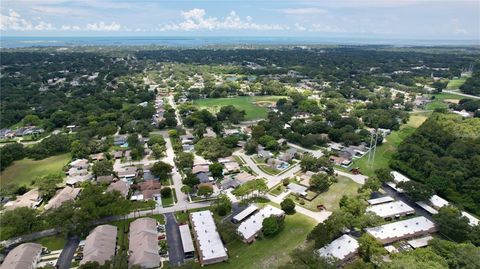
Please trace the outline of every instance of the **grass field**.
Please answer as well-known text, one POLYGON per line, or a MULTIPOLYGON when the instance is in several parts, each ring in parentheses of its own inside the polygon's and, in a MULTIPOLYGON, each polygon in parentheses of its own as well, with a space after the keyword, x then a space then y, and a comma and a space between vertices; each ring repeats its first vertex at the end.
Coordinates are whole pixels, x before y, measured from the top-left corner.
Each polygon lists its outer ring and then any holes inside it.
POLYGON ((212 98, 197 100, 194 101, 194 105, 195 105, 201 109, 206 109, 213 113, 217 113, 222 106, 232 105, 241 110, 245 110, 246 114, 245 116, 245 120, 249 120, 266 118, 267 114, 267 108, 257 105, 256 102, 274 102, 283 97, 279 96, 256 96, 252 97, 245 97, 223 98, 212 98))
POLYGON ((25 159, 16 161, 10 166, 5 169, 0 175, 0 185, 12 184, 23 185, 30 185, 31 181, 38 177, 44 176, 53 173, 57 173, 62 172, 63 167, 71 160, 71 156, 68 152, 67 154, 63 154, 54 156, 37 161, 29 159, 25 159))
MULTIPOLYGON (((345 195, 352 197, 357 195, 357 191, 360 186, 361 185, 346 177, 338 176, 338 181, 331 186, 328 191, 320 194, 314 199, 311 201, 304 200, 305 204, 301 206, 313 211, 318 211, 317 205, 323 204, 328 211, 334 211, 339 209, 339 203, 342 196, 345 195)), ((290 195, 290 198, 297 202, 297 201, 293 195, 290 195)))
POLYGON ((400 130, 394 131, 389 135, 387 136, 386 140, 382 145, 378 146, 376 152, 374 161, 371 166, 368 163, 368 154, 359 159, 354 161, 351 167, 359 167, 363 175, 373 176, 376 169, 389 167, 389 162, 396 151, 399 145, 406 137, 410 135, 428 118, 427 114, 422 114, 415 114, 411 115, 408 123, 401 126, 400 130))
POLYGON ((58 250, 63 249, 66 243, 66 241, 65 237, 61 235, 56 235, 58 236, 53 236, 41 238, 32 242, 37 243, 42 245, 42 246, 47 248, 51 251, 54 250, 58 250))
MULTIPOLYGON (((218 269, 227 268, 232 269, 255 268, 259 269, 266 268, 276 268, 288 262, 290 258, 289 255, 294 249, 304 243, 308 234, 315 226, 315 222, 306 216, 297 213, 294 215, 287 215, 285 219, 285 224, 283 230, 278 234, 271 238, 267 238, 259 239, 251 244, 245 244, 238 239, 226 245, 228 250, 229 260, 224 263, 209 265, 208 268, 218 269)), ((195 268, 201 268, 200 264, 195 264, 195 268)))
POLYGON ((426 106, 426 109, 429 110, 433 110, 439 108, 448 108, 448 104, 444 101, 447 100, 459 100, 463 98, 462 96, 454 94, 448 93, 441 93, 439 94, 435 94, 435 99, 426 106))
POLYGON ((465 82, 467 78, 468 77, 461 77, 459 78, 455 78, 449 81, 449 82, 446 88, 449 90, 455 90, 459 89, 459 87, 463 85, 465 82))

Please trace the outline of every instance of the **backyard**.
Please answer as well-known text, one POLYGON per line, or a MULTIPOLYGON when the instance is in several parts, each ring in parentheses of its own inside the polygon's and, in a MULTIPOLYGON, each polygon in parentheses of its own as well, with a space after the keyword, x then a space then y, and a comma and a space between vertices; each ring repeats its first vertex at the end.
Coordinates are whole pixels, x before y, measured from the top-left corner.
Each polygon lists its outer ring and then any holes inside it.
MULTIPOLYGON (((368 164, 368 154, 359 159, 355 160, 351 166, 353 168, 359 167, 362 174, 369 176, 373 176, 376 169, 383 168, 388 168, 390 160, 400 144, 406 137, 410 135, 428 118, 428 114, 422 113, 417 114, 412 114, 408 122, 400 127, 400 130, 394 131, 386 137, 386 141, 382 145, 378 146, 375 154, 375 158, 371 165, 368 164)), ((347 170, 343 168, 339 168, 339 170, 347 170)))
POLYGON ((40 160, 25 159, 16 161, 10 166, 5 169, 0 175, 0 185, 12 184, 23 185, 30 185, 31 181, 38 177, 41 177, 49 174, 58 173, 62 172, 63 167, 71 160, 71 156, 68 152, 67 154, 63 154, 54 156, 40 160))
POLYGON ((64 236, 60 235, 54 235, 56 236, 43 237, 32 242, 37 243, 42 245, 42 246, 47 248, 50 251, 63 249, 66 243, 66 240, 64 236))
POLYGON ((195 99, 194 104, 201 109, 206 109, 213 113, 217 113, 222 106, 233 105, 238 109, 246 111, 245 120, 249 120, 266 118, 267 114, 267 108, 264 104, 275 104, 278 99, 283 98, 280 96, 255 96, 253 97, 245 97, 223 98, 211 98, 196 100, 195 99))
MULTIPOLYGON (((301 206, 313 211, 318 211, 317 205, 324 205, 328 211, 334 211, 339 209, 339 203, 342 196, 346 195, 350 197, 357 195, 357 191, 360 186, 361 185, 346 177, 342 176, 337 176, 337 182, 330 186, 329 190, 325 192, 320 194, 314 199, 310 201, 303 199, 305 204, 301 206)), ((297 198, 291 194, 288 196, 298 203, 300 201, 295 199, 297 198)))
MULTIPOLYGON (((308 217, 298 213, 294 215, 287 215, 285 219, 284 227, 280 233, 271 238, 267 238, 259 239, 251 244, 246 244, 237 239, 225 246, 228 250, 229 260, 224 263, 210 265, 207 267, 216 269, 221 268, 271 268, 275 268, 289 261, 290 257, 289 254, 297 247, 304 243, 308 234, 315 226, 315 222, 308 217)), ((195 268, 201 268, 200 264, 195 264, 195 268)))

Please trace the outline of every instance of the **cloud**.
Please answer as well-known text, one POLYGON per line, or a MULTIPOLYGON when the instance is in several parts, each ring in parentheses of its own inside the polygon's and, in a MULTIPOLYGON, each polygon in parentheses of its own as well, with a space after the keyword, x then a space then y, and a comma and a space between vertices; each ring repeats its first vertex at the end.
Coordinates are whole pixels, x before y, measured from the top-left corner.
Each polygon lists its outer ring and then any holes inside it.
POLYGON ((85 28, 85 30, 92 31, 119 31, 121 28, 120 24, 115 23, 117 22, 113 22, 110 24, 106 24, 102 21, 98 23, 89 23, 85 28))
POLYGON ((161 26, 159 30, 162 31, 177 31, 212 30, 284 30, 289 28, 278 24, 260 24, 253 22, 253 19, 249 15, 244 19, 242 19, 237 15, 235 11, 231 11, 229 15, 224 18, 221 18, 206 16, 206 10, 196 8, 188 11, 182 11, 181 14, 183 21, 178 23, 173 23, 161 26))
POLYGON ((315 32, 334 33, 343 33, 347 32, 346 30, 340 27, 323 24, 318 24, 318 23, 316 24, 312 24, 309 30, 315 32))
POLYGON ((22 18, 18 13, 13 10, 10 9, 8 13, 9 14, 0 14, 0 30, 4 31, 6 30, 23 31, 32 30, 34 27, 31 22, 28 21, 22 18))
POLYGON ((320 8, 311 7, 309 8, 292 8, 280 9, 279 11, 285 14, 290 15, 319 15, 326 14, 328 11, 324 9, 320 8))

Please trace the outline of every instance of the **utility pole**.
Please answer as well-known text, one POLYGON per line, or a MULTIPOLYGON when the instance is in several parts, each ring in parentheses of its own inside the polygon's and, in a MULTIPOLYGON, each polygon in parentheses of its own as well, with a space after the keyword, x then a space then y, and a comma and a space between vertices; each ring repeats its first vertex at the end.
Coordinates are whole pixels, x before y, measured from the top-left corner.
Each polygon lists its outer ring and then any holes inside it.
POLYGON ((370 145, 368 159, 367 164, 371 167, 374 161, 375 157, 377 143, 377 139, 378 135, 377 129, 375 129, 373 134, 372 132, 371 134, 370 145), (374 137, 375 135, 375 139, 374 137))

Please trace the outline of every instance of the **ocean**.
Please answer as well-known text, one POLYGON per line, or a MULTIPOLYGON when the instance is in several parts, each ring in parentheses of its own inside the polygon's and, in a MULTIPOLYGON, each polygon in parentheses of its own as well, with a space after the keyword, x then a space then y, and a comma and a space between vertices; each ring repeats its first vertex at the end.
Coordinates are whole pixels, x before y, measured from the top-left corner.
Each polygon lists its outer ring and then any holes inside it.
POLYGON ((425 40, 403 39, 368 38, 336 37, 233 37, 197 36, 187 37, 172 36, 150 37, 44 37, 16 37, 2 36, 0 39, 0 48, 50 47, 87 46, 151 46, 182 47, 229 46, 236 45, 383 45, 406 46, 461 46, 478 45, 478 40, 425 40))

